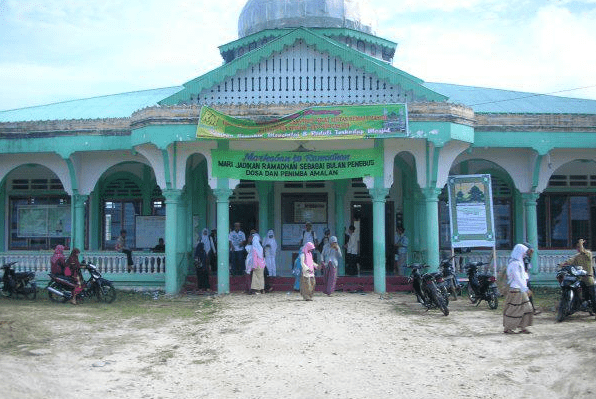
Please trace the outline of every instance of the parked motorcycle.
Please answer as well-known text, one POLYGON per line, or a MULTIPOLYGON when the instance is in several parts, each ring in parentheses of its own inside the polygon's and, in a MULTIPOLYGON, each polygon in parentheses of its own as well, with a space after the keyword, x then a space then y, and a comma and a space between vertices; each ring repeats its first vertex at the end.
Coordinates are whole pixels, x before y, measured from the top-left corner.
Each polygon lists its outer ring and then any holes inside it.
POLYGON ((449 313, 448 304, 448 293, 441 293, 441 284, 444 288, 444 282, 440 273, 421 273, 421 269, 427 268, 429 265, 413 264, 406 267, 412 268, 412 271, 408 281, 412 283, 417 300, 420 303, 428 309, 435 308, 439 308, 446 317, 449 313))
POLYGON ((561 322, 566 317, 578 311, 588 312, 592 315, 592 305, 591 300, 585 300, 583 290, 585 287, 581 282, 582 277, 588 274, 583 268, 570 265, 565 265, 557 272, 556 277, 561 289, 561 296, 556 317, 556 322, 561 322))
MULTIPOLYGON (((95 297, 97 301, 108 303, 112 303, 116 297, 116 291, 111 281, 104 279, 98 269, 95 265, 82 263, 80 268, 87 270, 90 276, 86 281, 82 278, 82 290, 77 296, 77 301, 82 301, 86 298, 91 298, 95 297)), ((71 278, 61 275, 49 273, 50 281, 46 288, 48 292, 49 299, 54 302, 66 302, 72 298, 72 292, 76 285, 71 278)))
POLYGON ((443 280, 445 281, 445 285, 447 290, 449 294, 453 296, 454 300, 457 300, 457 295, 462 296, 462 285, 458 282, 452 262, 455 256, 441 260, 440 264, 440 268, 442 275, 443 280))
POLYGON ((468 285, 468 294, 470 301, 478 306, 483 299, 487 302, 490 309, 496 309, 498 306, 498 290, 495 275, 478 273, 478 268, 489 263, 477 262, 470 262, 465 266, 469 280, 468 285))
POLYGON ((2 268, 4 272, 0 289, 2 296, 11 297, 13 296, 18 299, 18 295, 22 295, 26 298, 32 300, 36 298, 37 292, 37 285, 35 281, 35 272, 15 272, 13 266, 18 262, 14 261, 3 265, 2 268))

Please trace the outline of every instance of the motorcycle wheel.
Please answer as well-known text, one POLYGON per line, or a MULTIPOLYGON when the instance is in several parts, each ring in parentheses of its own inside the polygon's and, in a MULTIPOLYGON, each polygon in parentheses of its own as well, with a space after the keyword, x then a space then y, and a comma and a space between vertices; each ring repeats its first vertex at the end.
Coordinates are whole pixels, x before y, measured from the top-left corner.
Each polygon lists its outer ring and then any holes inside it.
MULTIPOLYGON (((48 297, 52 302, 63 303, 67 301, 67 298, 59 296, 55 294, 48 290, 48 297)), ((60 287, 61 286, 54 281, 51 281, 48 285, 48 287, 51 287, 56 289, 57 290, 61 291, 60 287)))
POLYGON ((490 309, 497 309, 498 305, 498 298, 495 292, 494 291, 489 294, 487 302, 490 309))
POLYGON ((24 289, 25 293, 23 294, 27 300, 35 300, 37 295, 37 289, 36 285, 33 284, 28 287, 25 287, 24 289))
POLYGON ((556 319, 557 322, 562 322, 564 319, 568 314, 568 310, 570 306, 571 305, 570 300, 568 293, 564 293, 560 300, 557 312, 556 319))
POLYGON ((112 284, 110 283, 104 283, 99 286, 98 291, 98 299, 106 303, 111 303, 115 300, 116 296, 116 291, 112 284))
POLYGON ((444 297, 440 294, 438 292, 434 287, 430 291, 431 298, 434 302, 438 306, 445 316, 449 315, 449 311, 444 297))
POLYGON ((468 283, 467 289, 468 291, 468 296, 471 302, 472 303, 476 303, 477 299, 477 297, 471 284, 472 283, 468 283))

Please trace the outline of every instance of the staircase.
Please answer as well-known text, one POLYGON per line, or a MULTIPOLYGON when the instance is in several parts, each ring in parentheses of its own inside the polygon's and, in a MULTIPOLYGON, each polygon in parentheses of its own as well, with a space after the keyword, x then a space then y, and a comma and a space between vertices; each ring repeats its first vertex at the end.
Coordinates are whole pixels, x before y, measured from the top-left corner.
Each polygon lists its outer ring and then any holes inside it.
MULTIPOLYGON (((341 276, 337 278, 336 291, 341 292, 374 292, 374 276, 341 276)), ((401 276, 386 276, 386 292, 393 292, 412 291, 412 286, 407 281, 407 277, 401 276)), ((294 277, 268 277, 268 283, 273 287, 273 291, 282 292, 293 291, 294 277)), ((246 292, 250 285, 250 278, 247 276, 230 276, 230 292, 246 292)), ((197 293, 196 275, 188 275, 185 283, 182 288, 181 292, 189 294, 197 293)), ((323 291, 323 277, 316 276, 316 291, 323 291)), ((212 290, 217 291, 217 275, 210 275, 210 282, 212 290)))

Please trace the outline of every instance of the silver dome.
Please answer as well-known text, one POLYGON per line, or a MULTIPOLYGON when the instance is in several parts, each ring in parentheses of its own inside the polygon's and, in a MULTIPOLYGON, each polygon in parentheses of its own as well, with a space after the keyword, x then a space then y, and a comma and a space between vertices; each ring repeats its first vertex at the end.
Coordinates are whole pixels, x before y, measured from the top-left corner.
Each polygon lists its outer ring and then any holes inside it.
POLYGON ((375 35, 376 20, 367 0, 249 0, 244 7, 240 15, 238 23, 238 33, 240 38, 268 29, 306 27, 317 28, 348 28, 375 35))

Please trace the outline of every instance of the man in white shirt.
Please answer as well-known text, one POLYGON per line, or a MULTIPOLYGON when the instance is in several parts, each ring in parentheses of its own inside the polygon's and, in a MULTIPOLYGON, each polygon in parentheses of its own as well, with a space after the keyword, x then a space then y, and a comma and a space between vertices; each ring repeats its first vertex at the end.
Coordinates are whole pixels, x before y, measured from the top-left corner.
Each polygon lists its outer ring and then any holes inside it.
POLYGON ((346 274, 352 276, 357 274, 358 269, 357 262, 358 264, 359 244, 360 239, 359 236, 359 229, 354 225, 350 225, 348 233, 349 238, 346 244, 344 245, 346 249, 346 274))
POLYGON ((246 237, 243 231, 240 230, 241 224, 238 222, 234 223, 234 228, 229 234, 230 258, 230 262, 231 270, 233 275, 242 275, 244 270, 244 247, 246 243, 246 237))

